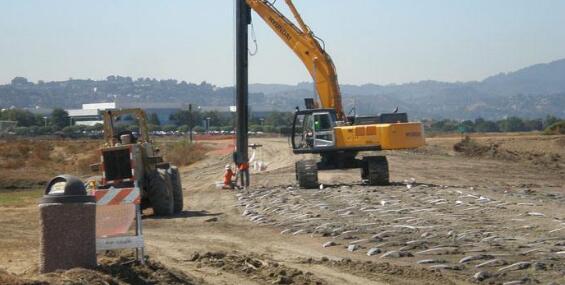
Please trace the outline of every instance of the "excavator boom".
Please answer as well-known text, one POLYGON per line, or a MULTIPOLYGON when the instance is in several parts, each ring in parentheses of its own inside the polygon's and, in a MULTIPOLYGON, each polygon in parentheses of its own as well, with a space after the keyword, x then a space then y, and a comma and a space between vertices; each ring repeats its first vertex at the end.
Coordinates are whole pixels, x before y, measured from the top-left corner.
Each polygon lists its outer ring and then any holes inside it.
POLYGON ((304 22, 291 0, 285 0, 292 13, 299 25, 299 27, 293 23, 279 11, 268 0, 246 0, 247 3, 287 45, 301 60, 314 80, 316 91, 320 101, 322 108, 332 109, 336 110, 337 120, 346 121, 346 117, 342 107, 341 96, 335 67, 331 58, 322 47, 310 29, 304 22))

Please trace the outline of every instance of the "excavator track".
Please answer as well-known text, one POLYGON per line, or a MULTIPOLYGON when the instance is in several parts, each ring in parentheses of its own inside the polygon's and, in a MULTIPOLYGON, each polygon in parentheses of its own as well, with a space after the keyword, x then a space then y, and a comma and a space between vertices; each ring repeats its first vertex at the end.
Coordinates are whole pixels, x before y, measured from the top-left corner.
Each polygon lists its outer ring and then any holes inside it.
POLYGON ((296 174, 296 178, 298 182, 300 187, 303 188, 310 189, 317 188, 319 184, 318 181, 318 173, 317 162, 314 160, 304 160, 296 162, 295 168, 296 174))
POLYGON ((385 156, 369 156, 363 158, 362 178, 367 180, 369 185, 381 186, 390 184, 389 177, 389 172, 388 161, 385 156))

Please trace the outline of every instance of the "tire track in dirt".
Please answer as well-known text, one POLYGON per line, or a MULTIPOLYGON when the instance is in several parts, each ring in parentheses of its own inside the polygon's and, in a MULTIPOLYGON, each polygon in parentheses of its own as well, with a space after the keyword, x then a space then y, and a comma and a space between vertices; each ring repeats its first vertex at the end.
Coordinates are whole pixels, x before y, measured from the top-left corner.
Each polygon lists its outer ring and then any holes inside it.
MULTIPOLYGON (((376 274, 369 277, 361 275, 357 272, 349 272, 349 268, 322 263, 316 264, 305 263, 303 260, 328 258, 332 260, 340 260, 353 256, 349 253, 332 249, 328 250, 319 246, 322 240, 305 236, 285 236, 279 234, 280 230, 273 227, 260 227, 248 221, 235 206, 237 200, 234 192, 215 189, 213 183, 221 178, 223 166, 231 161, 231 155, 212 156, 189 167, 181 170, 186 193, 185 197, 186 211, 179 216, 168 219, 160 219, 148 218, 144 220, 146 240, 148 247, 148 253, 170 267, 179 269, 213 284, 264 284, 266 280, 260 281, 252 274, 223 270, 206 262, 191 262, 190 257, 196 252, 203 254, 220 252, 237 256, 258 256, 269 262, 273 262, 302 271, 312 273, 313 278, 319 278, 330 284, 385 284, 381 280, 391 280, 389 274, 397 274, 398 270, 376 274), (215 221, 206 222, 213 217, 215 221)), ((289 152, 287 142, 278 138, 257 141, 264 145, 263 158, 269 165, 267 172, 254 176, 254 182, 261 184, 295 183, 286 175, 278 175, 290 170, 296 158, 289 152)), ((437 284, 437 273, 419 268, 409 268, 409 270, 421 272, 415 278, 409 274, 395 277, 396 283, 411 284, 437 284)), ((458 279, 453 283, 462 284, 467 283, 458 279)), ((447 276, 442 276, 443 280, 452 280, 447 276)), ((392 268, 399 265, 390 264, 392 268)), ((365 261, 370 259, 358 258, 365 261)))

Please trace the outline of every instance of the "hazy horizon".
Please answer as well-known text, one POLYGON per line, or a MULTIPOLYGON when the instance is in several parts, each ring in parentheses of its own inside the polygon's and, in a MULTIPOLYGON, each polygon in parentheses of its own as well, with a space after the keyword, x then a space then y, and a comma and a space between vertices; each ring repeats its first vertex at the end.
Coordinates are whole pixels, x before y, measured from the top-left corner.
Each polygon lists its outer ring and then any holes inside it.
MULTIPOLYGON (((295 1, 295 4, 316 34, 325 40, 328 52, 333 58, 337 67, 340 83, 360 85, 370 83, 382 85, 397 84, 430 80, 449 82, 479 81, 502 72, 512 72, 531 65, 550 62, 565 58, 565 34, 558 28, 565 26, 565 18, 561 15, 565 8, 565 1, 551 0, 541 2, 524 0, 476 1, 385 1, 363 0, 350 1, 328 0, 295 1)), ((177 80, 196 83, 204 81, 220 86, 232 86, 234 81, 233 68, 233 1, 140 1, 126 0, 118 2, 106 0, 86 2, 23 0, 1 2, 0 32, 3 36, 0 40, 0 84, 9 83, 13 77, 22 76, 31 81, 62 81, 70 78, 99 80, 111 75, 177 80)), ((294 84, 312 81, 307 72, 294 55, 255 13, 253 19, 260 52, 250 59, 250 82, 268 84, 294 84)), ((288 16, 283 0, 275 4, 288 16)))
MULTIPOLYGON (((51 82, 56 82, 70 80, 90 80, 99 81, 106 80, 110 76, 130 77, 134 81, 140 78, 148 78, 158 80, 177 80, 179 83, 183 81, 187 83, 200 84, 198 83, 204 82, 220 87, 233 87, 233 84, 229 85, 220 85, 208 80, 200 81, 201 82, 181 80, 176 78, 159 78, 140 76, 142 77, 136 77, 130 76, 126 74, 110 74, 100 78, 73 78, 71 77, 66 79, 54 80, 47 81, 42 79, 33 80, 24 76, 14 76, 17 77, 22 77, 26 78, 30 82, 37 83, 38 81, 51 82)), ((431 79, 422 80, 414 81, 393 83, 379 84, 372 82, 361 83, 357 84, 347 83, 340 82, 340 85, 358 85, 358 86, 370 84, 380 85, 384 86, 393 85, 398 85, 422 82, 423 81, 432 81, 448 83, 459 83, 481 81, 489 77, 513 72, 529 67, 540 64, 547 64, 558 61, 565 60, 565 58, 561 59, 557 59, 549 62, 544 62, 522 67, 516 70, 505 71, 501 71, 497 73, 492 74, 484 78, 476 80, 464 81, 442 81, 431 79)), ((304 80, 306 81, 302 81, 293 83, 265 82, 250 82, 250 84, 279 85, 291 85, 308 84, 312 84, 312 81, 304 80)), ((11 82, 0 82, 0 84, 8 84, 11 82)))

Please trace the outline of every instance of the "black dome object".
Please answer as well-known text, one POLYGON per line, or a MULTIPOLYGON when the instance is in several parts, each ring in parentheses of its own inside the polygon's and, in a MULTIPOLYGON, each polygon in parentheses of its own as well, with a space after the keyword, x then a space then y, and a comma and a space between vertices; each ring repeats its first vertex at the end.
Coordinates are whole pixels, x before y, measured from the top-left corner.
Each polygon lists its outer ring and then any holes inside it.
POLYGON ((68 175, 59 175, 48 182, 46 187, 44 191, 44 196, 39 202, 41 203, 95 203, 95 197, 87 194, 86 188, 83 182, 78 178, 74 176, 68 175), (65 184, 62 190, 60 189, 55 190, 53 187, 57 184, 62 182, 66 183, 65 184))

